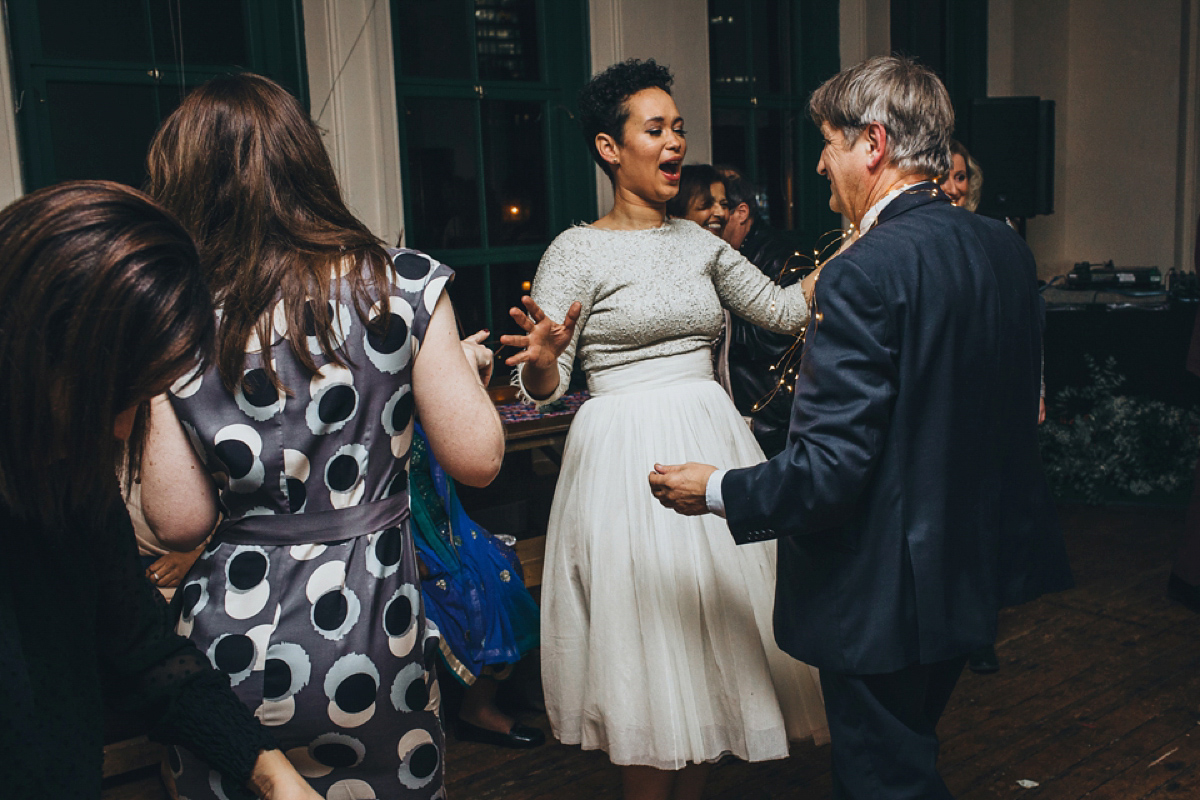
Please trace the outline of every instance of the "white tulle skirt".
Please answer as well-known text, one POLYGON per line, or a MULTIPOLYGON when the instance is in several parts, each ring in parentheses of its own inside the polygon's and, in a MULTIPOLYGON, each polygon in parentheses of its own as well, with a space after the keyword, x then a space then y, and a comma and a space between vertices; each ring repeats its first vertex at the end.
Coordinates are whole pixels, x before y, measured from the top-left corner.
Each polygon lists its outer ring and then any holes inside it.
POLYGON ((708 352, 652 359, 590 375, 591 398, 576 415, 568 438, 549 522, 542 594, 542 660, 547 709, 555 736, 564 743, 605 750, 615 764, 675 769, 732 754, 749 762, 787 757, 789 739, 829 740, 817 672, 778 650, 772 634, 776 548, 773 542, 736 546, 724 521, 716 516, 685 517, 661 507, 649 492, 648 477, 654 463, 675 464, 692 461, 734 468, 761 462, 763 454, 735 407, 713 378, 708 352))

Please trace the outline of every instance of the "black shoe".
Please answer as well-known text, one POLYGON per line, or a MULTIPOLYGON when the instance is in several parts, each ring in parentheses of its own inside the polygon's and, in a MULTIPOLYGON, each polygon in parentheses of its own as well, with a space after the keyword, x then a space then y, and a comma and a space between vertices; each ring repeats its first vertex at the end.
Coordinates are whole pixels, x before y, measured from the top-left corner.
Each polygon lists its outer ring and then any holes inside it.
POLYGON ((1188 583, 1172 572, 1169 579, 1167 594, 1169 598, 1179 603, 1194 612, 1200 613, 1200 588, 1188 583))
POLYGON ((509 732, 503 733, 493 731, 459 720, 456 724, 455 730, 456 738, 460 741, 470 741, 516 749, 528 749, 538 747, 545 743, 545 735, 539 728, 515 722, 509 732))
POLYGON ((970 670, 978 674, 992 674, 999 671, 999 666, 998 659, 993 646, 987 646, 976 651, 970 654, 968 658, 968 666, 970 670))

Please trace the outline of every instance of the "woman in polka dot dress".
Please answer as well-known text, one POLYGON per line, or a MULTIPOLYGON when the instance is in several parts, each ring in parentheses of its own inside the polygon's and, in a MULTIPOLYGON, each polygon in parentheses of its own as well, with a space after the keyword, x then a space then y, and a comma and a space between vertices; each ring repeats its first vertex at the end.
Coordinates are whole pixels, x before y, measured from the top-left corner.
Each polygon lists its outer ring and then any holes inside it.
MULTIPOLYGON (((295 100, 276 84, 255 75, 220 77, 193 91, 157 134, 149 157, 150 190, 195 235, 219 312, 217 367, 182 380, 154 404, 141 490, 147 519, 160 538, 182 548, 194 545, 222 514, 221 526, 181 587, 179 632, 189 635, 277 739, 297 769, 327 798, 443 798, 439 692, 431 667, 437 633, 426 624, 410 530, 407 472, 415 411, 419 411, 437 457, 458 481, 486 485, 498 469, 504 446, 500 422, 459 340, 445 288, 453 273, 415 250, 387 250, 345 209, 317 130, 295 100)), ((187 751, 177 750, 171 759, 182 798, 225 798, 213 774, 187 751)))

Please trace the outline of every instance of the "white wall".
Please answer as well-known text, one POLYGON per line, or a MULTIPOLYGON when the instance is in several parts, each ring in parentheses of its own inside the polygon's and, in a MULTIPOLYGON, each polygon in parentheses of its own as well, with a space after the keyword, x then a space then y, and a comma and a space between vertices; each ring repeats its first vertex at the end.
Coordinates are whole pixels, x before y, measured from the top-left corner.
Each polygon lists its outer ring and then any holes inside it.
POLYGON ((6 15, 0 25, 0 207, 4 207, 23 194, 23 188, 15 118, 18 99, 13 97, 13 91, 7 32, 7 20, 6 15))
POLYGON ((1177 268, 1191 268, 1195 265, 1197 234, 1197 219, 1200 212, 1200 0, 1187 0, 1184 4, 1184 17, 1181 26, 1181 39, 1180 119, 1178 140, 1179 154, 1179 169, 1177 177, 1175 262, 1177 268))
POLYGON ((312 115, 320 127, 344 196, 352 212, 389 245, 399 242, 403 225, 396 93, 394 82, 392 37, 387 3, 370 0, 303 0, 305 42, 312 115))
POLYGON ((1120 266, 1156 266, 1163 270, 1190 265, 1197 210, 1197 47, 1196 24, 1200 3, 1193 0, 993 0, 989 4, 989 92, 995 95, 1036 95, 1056 101, 1055 214, 1029 220, 1027 235, 1044 279, 1067 272, 1075 262, 1113 259, 1120 266))
POLYGON ((841 0, 839 5, 840 63, 843 68, 855 65, 871 57, 890 54, 890 0, 841 0))
MULTIPOLYGON (((596 73, 619 61, 629 58, 651 58, 670 67, 675 79, 673 94, 688 131, 687 163, 711 163, 710 75, 708 53, 707 0, 590 0, 591 64, 596 73)), ((597 167, 597 206, 601 215, 607 213, 613 202, 611 186, 607 176, 597 167)))

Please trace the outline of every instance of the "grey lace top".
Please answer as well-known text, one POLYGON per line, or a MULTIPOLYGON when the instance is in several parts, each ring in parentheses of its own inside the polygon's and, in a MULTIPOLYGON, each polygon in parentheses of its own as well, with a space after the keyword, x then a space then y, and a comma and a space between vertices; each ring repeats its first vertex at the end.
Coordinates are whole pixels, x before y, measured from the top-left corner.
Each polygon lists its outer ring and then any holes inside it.
MULTIPOLYGON (((550 397, 532 402, 543 404, 557 399, 565 392, 577 352, 585 374, 642 360, 709 349, 722 329, 724 307, 755 324, 777 333, 797 333, 808 320, 809 312, 799 283, 782 289, 725 242, 691 221, 673 218, 657 228, 645 230, 610 230, 580 225, 564 231, 550 245, 542 259, 530 294, 549 317, 560 322, 573 302, 580 301, 582 310, 573 340, 558 360, 559 386, 550 397)), ((517 381, 524 398, 530 399, 517 372, 517 381)))

